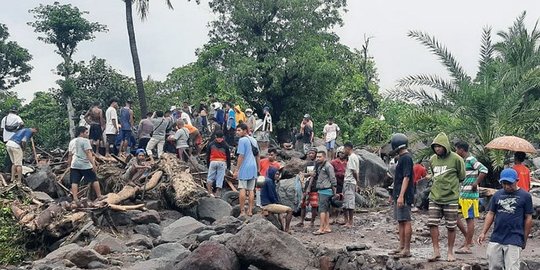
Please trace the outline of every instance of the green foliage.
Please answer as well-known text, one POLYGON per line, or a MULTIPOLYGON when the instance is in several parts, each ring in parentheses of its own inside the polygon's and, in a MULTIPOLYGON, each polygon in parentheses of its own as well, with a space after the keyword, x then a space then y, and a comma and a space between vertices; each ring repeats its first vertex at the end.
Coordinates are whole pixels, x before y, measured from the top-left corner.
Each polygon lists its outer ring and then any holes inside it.
POLYGON ((458 62, 444 46, 433 37, 421 32, 412 31, 408 34, 419 41, 438 57, 451 75, 451 80, 445 80, 436 75, 415 75, 404 78, 399 82, 400 90, 393 96, 415 103, 423 121, 430 124, 427 126, 419 126, 420 130, 431 137, 435 131, 444 131, 452 137, 468 141, 472 147, 472 152, 481 160, 488 161, 489 165, 500 166, 499 153, 488 153, 483 146, 493 139, 503 135, 512 135, 532 139, 540 130, 539 96, 534 96, 540 88, 540 48, 540 33, 535 27, 529 33, 523 22, 524 12, 507 31, 497 33, 503 40, 493 46, 491 40, 491 28, 484 29, 480 53, 479 71, 473 80, 465 73, 458 62), (436 90, 425 90, 422 86, 431 88, 436 90))
POLYGON ((387 143, 390 138, 391 134, 391 129, 389 124, 385 121, 380 120, 372 117, 366 117, 357 131, 354 135, 353 141, 359 143, 363 145, 381 145, 387 143))
POLYGON ((9 205, 0 201, 0 265, 13 265, 27 259, 29 254, 25 248, 25 245, 29 239, 29 235, 22 229, 14 218, 9 205))
POLYGON ((31 102, 23 107, 20 111, 20 115, 27 127, 39 127, 39 132, 34 137, 35 143, 47 149, 54 149, 58 147, 66 149, 69 138, 69 129, 66 116, 67 114, 65 107, 60 104, 57 96, 49 92, 37 92, 31 102))
POLYGON ((20 46, 15 41, 8 41, 9 34, 7 26, 1 23, 0 24, 0 90, 6 90, 22 82, 28 81, 30 78, 29 74, 33 67, 29 63, 32 57, 28 50, 20 46))

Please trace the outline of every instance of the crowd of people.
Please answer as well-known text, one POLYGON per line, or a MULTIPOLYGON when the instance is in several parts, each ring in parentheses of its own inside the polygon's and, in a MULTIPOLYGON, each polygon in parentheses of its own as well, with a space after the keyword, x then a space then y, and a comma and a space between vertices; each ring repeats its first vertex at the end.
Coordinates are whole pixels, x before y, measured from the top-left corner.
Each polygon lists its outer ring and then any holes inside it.
MULTIPOLYGON (((283 166, 277 159, 278 149, 268 147, 273 126, 269 107, 264 107, 262 120, 250 109, 243 111, 239 105, 219 102, 211 96, 208 105, 201 102, 196 109, 185 102, 180 109, 173 105, 167 112, 159 111, 149 113, 136 124, 131 100, 127 100, 121 109, 116 99, 111 99, 105 113, 97 102, 83 115, 68 148, 69 153, 67 163, 70 167, 71 190, 74 204, 78 203, 78 189, 81 182, 90 183, 97 197, 101 197, 100 186, 96 176, 95 154, 133 155, 124 174, 126 181, 140 177, 150 169, 155 157, 159 158, 167 151, 186 161, 193 155, 198 156, 202 150, 203 137, 209 138, 205 153, 208 169, 206 186, 209 196, 220 198, 226 173, 230 173, 238 182, 241 217, 253 215, 257 185, 260 192, 257 198, 264 212, 279 215, 284 231, 290 233, 294 209, 281 202, 278 192, 283 166), (261 159, 261 149, 267 150, 265 157, 261 159), (236 156, 236 165, 232 164, 232 156, 236 156)), ((439 227, 443 218, 448 232, 447 261, 456 261, 455 254, 468 254, 472 252, 475 224, 480 215, 479 187, 489 170, 469 153, 469 145, 462 141, 456 143, 454 152, 447 136, 443 132, 434 138, 431 148, 433 152, 427 169, 419 162, 415 164, 408 148, 408 138, 400 133, 392 135, 391 146, 397 160, 393 174, 392 197, 394 217, 398 224, 399 247, 390 254, 403 258, 411 256, 412 215, 414 204, 415 185, 422 178, 431 179, 428 207, 428 225, 433 245, 433 255, 428 261, 435 261, 441 258, 439 243, 439 227), (462 246, 454 252, 457 228, 462 232, 465 240, 462 246)), ((306 113, 293 137, 300 142, 307 162, 304 171, 298 175, 302 183, 302 197, 299 207, 300 221, 296 226, 302 227, 311 208, 310 227, 314 227, 316 218, 320 220, 318 229, 313 231, 314 236, 331 233, 333 224, 339 224, 347 228, 353 227, 356 194, 360 180, 360 159, 354 152, 354 146, 349 142, 337 148, 336 141, 341 130, 331 117, 322 129, 325 145, 324 150, 313 147, 315 130, 313 119, 306 113)), ((476 241, 481 244, 493 223, 494 227, 487 250, 489 264, 491 269, 519 269, 520 252, 526 247, 527 237, 531 231, 533 210, 530 190, 530 171, 523 163, 526 157, 524 152, 515 152, 514 166, 501 172, 499 181, 503 188, 496 192, 489 203, 483 229, 476 241)), ((21 182, 21 170, 25 145, 38 132, 38 128, 27 128, 14 106, 1 122, 2 133, 8 155, 6 162, 10 169, 12 182, 21 182)))

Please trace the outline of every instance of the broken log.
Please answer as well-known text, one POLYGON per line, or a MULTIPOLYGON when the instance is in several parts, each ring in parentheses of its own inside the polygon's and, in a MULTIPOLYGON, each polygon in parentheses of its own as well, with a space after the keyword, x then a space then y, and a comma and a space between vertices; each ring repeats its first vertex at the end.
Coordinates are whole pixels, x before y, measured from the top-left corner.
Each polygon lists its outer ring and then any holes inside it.
POLYGON ((169 185, 162 185, 162 191, 168 203, 180 209, 186 209, 191 207, 197 203, 199 199, 207 196, 206 190, 194 181, 193 177, 186 168, 187 166, 174 155, 166 153, 162 155, 161 159, 159 163, 159 168, 164 171, 165 174, 168 175, 169 181, 169 185))

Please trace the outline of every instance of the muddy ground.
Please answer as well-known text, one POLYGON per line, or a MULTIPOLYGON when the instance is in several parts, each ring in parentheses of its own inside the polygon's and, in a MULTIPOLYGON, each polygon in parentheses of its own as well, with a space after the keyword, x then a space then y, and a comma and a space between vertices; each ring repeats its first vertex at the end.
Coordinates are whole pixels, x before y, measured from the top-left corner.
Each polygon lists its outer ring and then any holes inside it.
MULTIPOLYGON (((315 220, 315 228, 310 228, 308 220, 303 228, 293 227, 292 235, 304 243, 308 243, 331 249, 342 249, 348 245, 360 243, 368 245, 370 249, 359 252, 375 256, 387 256, 389 252, 399 246, 399 241, 397 233, 397 224, 392 217, 392 211, 386 208, 355 213, 354 226, 351 230, 338 225, 332 225, 332 233, 317 236, 312 234, 318 227, 320 221, 315 220)), ((481 269, 487 267, 486 252, 486 243, 480 246, 476 243, 472 250, 473 254, 456 254, 456 262, 446 262, 447 246, 447 232, 444 226, 439 227, 442 259, 436 262, 427 262, 432 255, 433 249, 428 227, 424 226, 427 222, 427 212, 413 213, 413 233, 411 247, 412 257, 398 259, 418 267, 418 269, 454 269, 458 266, 462 269, 481 269), (474 268, 467 267, 474 266, 474 268)), ((526 249, 522 253, 523 260, 529 262, 529 266, 522 269, 539 269, 540 263, 540 220, 535 220, 532 236, 528 241, 526 249), (538 262, 534 266, 531 262, 538 262)), ((475 242, 484 224, 483 218, 479 218, 475 227, 475 242)), ((464 241, 463 235, 458 230, 455 251, 464 241)), ((295 217, 292 222, 292 227, 301 220, 295 217)))

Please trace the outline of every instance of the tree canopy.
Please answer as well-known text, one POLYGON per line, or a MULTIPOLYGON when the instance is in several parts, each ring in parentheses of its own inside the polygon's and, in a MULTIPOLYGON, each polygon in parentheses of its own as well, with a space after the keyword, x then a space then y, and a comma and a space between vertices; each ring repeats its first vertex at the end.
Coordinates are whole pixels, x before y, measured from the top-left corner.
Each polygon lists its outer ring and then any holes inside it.
POLYGON ((0 90, 6 90, 22 82, 30 80, 29 74, 33 67, 28 63, 32 60, 32 55, 24 48, 19 45, 14 41, 8 41, 9 36, 8 27, 0 22, 0 90))

